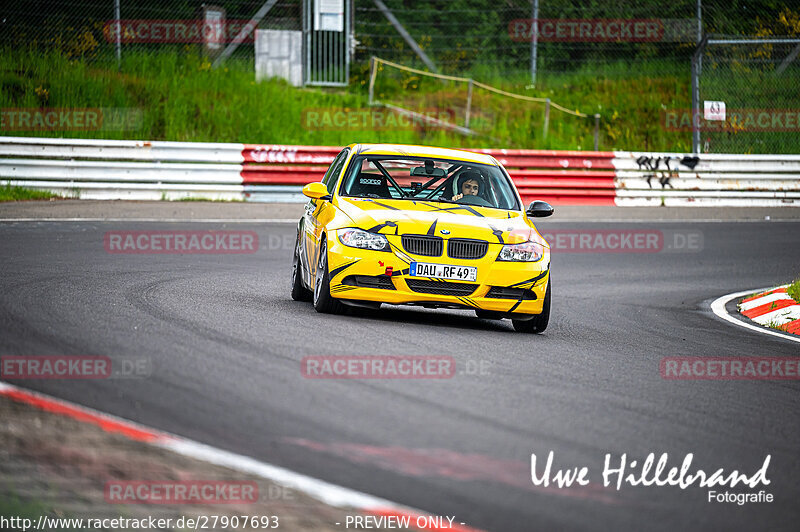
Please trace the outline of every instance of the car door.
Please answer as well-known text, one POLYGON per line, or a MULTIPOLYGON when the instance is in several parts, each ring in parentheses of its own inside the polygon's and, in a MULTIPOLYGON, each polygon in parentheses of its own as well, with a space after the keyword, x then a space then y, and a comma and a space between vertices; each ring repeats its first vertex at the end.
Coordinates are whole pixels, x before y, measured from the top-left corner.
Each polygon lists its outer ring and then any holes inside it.
MULTIPOLYGON (((305 260, 305 270, 311 278, 306 280, 307 284, 311 287, 315 277, 319 254, 319 245, 325 223, 333 217, 333 211, 334 207, 330 201, 319 199, 311 199, 305 206, 304 220, 305 260)), ((322 180, 331 195, 342 171, 350 150, 346 147, 335 158, 322 180)))

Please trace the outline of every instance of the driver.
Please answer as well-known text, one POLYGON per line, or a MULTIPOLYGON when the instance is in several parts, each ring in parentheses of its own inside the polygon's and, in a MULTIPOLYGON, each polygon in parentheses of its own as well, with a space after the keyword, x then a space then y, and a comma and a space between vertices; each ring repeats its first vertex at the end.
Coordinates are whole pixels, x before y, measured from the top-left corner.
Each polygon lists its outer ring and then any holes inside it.
POLYGON ((458 189, 460 193, 453 196, 451 201, 456 201, 462 198, 466 195, 478 195, 480 186, 480 173, 473 171, 465 171, 458 177, 458 189))

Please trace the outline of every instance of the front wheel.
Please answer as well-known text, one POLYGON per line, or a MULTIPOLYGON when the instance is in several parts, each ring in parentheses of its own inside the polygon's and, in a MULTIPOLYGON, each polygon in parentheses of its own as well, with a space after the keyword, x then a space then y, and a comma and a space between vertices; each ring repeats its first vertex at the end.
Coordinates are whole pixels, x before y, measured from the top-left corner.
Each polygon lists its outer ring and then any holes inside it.
POLYGON ((549 322, 551 303, 551 284, 549 281, 543 304, 542 312, 531 319, 527 320, 520 320, 512 319, 513 326, 516 332, 533 333, 542 333, 547 327, 549 322))
POLYGON ((317 312, 335 314, 342 313, 343 309, 343 304, 339 301, 331 296, 330 291, 330 278, 328 269, 327 252, 327 241, 323 240, 322 244, 319 251, 319 257, 315 279, 315 283, 313 295, 313 306, 317 312))
POLYGON ((312 292, 304 286, 302 278, 302 267, 299 252, 299 241, 295 247, 292 270, 292 285, 291 296, 294 301, 312 301, 312 292))

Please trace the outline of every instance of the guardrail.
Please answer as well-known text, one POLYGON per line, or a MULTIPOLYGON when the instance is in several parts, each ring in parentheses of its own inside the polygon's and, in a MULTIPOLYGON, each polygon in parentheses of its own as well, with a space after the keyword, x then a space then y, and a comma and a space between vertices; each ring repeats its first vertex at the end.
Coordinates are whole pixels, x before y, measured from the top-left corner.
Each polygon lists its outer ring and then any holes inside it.
POLYGON ((655 205, 676 206, 800 206, 800 155, 680 154, 668 153, 616 152, 613 160, 616 174, 616 204, 622 206, 651 206, 655 205))
MULTIPOLYGON (((185 197, 271 202, 305 202, 301 189, 304 184, 320 180, 340 148, 327 146, 256 145, 232 143, 196 143, 0 137, 0 183, 47 190, 87 199, 180 199, 185 197)), ((742 205, 755 206, 800 205, 800 155, 732 155, 702 154, 698 156, 669 153, 601 152, 484 149, 475 151, 492 155, 508 169, 525 202, 540 199, 556 204, 633 205, 742 205)))
POLYGON ((506 168, 514 181, 525 203, 538 199, 555 204, 578 204, 613 205, 615 196, 613 153, 609 152, 485 149, 476 151, 492 155, 506 168))

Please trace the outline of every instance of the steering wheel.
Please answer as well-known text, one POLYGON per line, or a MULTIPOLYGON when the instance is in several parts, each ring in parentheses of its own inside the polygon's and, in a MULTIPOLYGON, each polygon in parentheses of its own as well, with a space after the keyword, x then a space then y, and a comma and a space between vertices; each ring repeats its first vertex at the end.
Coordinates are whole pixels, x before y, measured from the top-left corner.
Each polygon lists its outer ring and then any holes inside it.
POLYGON ((493 207, 493 205, 481 196, 475 195, 464 195, 455 202, 460 203, 471 205, 493 207))

